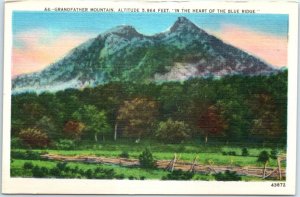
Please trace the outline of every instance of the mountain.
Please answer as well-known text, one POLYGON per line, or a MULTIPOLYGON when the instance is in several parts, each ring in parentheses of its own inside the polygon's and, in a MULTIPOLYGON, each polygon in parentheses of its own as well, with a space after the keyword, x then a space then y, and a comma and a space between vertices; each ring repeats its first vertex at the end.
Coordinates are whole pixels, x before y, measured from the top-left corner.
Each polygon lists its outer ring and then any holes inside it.
POLYGON ((116 81, 150 82, 153 81, 160 82, 176 80, 184 80, 195 77, 219 77, 238 74, 245 75, 267 75, 278 71, 278 70, 245 52, 225 43, 221 40, 207 33, 203 30, 184 17, 179 17, 173 25, 168 31, 151 36, 140 34, 133 26, 119 26, 105 32, 73 49, 62 59, 50 65, 45 69, 39 72, 17 76, 12 82, 13 93, 18 93, 26 91, 33 91, 37 92, 48 91, 56 91, 68 88, 81 88, 116 81))

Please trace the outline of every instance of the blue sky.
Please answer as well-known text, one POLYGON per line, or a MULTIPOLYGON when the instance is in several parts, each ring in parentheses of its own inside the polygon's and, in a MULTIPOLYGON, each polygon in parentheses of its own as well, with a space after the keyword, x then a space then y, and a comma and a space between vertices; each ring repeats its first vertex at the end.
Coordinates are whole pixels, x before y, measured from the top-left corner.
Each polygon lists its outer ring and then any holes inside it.
POLYGON ((262 14, 195 14, 169 13, 165 14, 151 13, 79 13, 69 12, 65 13, 51 12, 13 12, 13 32, 15 33, 32 29, 39 28, 51 29, 53 31, 58 33, 62 31, 79 32, 85 32, 100 33, 115 26, 125 24, 134 26, 139 32, 150 35, 153 34, 158 33, 165 30, 173 24, 179 16, 185 16, 200 27, 204 29, 209 29, 216 30, 220 29, 221 25, 228 23, 246 27, 258 31, 269 33, 276 35, 286 35, 288 30, 288 15, 262 14))

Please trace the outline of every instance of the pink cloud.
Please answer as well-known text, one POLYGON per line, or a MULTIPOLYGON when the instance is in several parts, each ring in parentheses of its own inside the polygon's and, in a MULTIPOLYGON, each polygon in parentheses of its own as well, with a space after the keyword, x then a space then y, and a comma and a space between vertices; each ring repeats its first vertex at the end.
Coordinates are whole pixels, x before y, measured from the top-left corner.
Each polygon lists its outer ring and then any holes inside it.
POLYGON ((91 35, 76 33, 63 33, 59 35, 55 35, 52 33, 45 30, 38 29, 28 32, 23 32, 15 35, 14 40, 14 44, 12 56, 12 64, 13 62, 12 71, 12 77, 20 74, 29 73, 41 70, 46 67, 50 64, 53 63, 64 56, 72 49, 92 37, 91 35))
POLYGON ((236 25, 223 25, 220 32, 217 32, 216 35, 224 41, 245 51, 257 57, 274 66, 278 67, 287 66, 287 48, 288 42, 287 37, 283 37, 256 31, 240 27, 236 25))

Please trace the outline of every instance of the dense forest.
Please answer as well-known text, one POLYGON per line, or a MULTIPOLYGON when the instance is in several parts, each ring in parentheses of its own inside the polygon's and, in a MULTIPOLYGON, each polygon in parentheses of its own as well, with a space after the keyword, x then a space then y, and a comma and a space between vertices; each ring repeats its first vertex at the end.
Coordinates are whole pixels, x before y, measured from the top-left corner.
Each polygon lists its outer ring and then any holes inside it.
POLYGON ((184 142, 211 143, 219 142, 230 143, 267 143, 286 144, 287 112, 287 70, 268 76, 245 76, 239 75, 223 77, 219 79, 213 78, 195 78, 180 82, 149 83, 119 82, 114 82, 80 90, 70 89, 53 93, 46 92, 40 94, 32 93, 12 94, 12 143, 22 146, 39 147, 50 147, 58 141, 64 139, 72 140, 77 143, 102 143, 102 141, 124 140, 133 141, 152 140, 175 144, 184 142))

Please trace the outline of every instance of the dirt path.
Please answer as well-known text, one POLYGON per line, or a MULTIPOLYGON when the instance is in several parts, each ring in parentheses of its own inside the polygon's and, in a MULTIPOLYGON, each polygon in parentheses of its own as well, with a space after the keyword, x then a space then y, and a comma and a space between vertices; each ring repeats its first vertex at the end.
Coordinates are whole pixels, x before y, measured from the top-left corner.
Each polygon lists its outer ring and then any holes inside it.
MULTIPOLYGON (((236 171, 240 175, 245 175, 249 176, 262 177, 263 172, 263 168, 261 167, 250 166, 246 167, 231 166, 211 165, 201 165, 196 163, 192 163, 180 161, 177 161, 173 166, 171 160, 158 160, 156 163, 157 167, 161 169, 175 169, 179 170, 180 169, 184 171, 189 171, 193 169, 194 172, 205 173, 214 173, 223 172, 227 170, 236 171)), ((128 167, 138 167, 139 163, 138 159, 116 158, 112 158, 92 156, 81 155, 75 156, 67 156, 52 154, 41 155, 42 158, 50 160, 63 161, 72 162, 95 163, 103 164, 118 165, 128 167)), ((279 176, 279 172, 277 168, 271 167, 266 167, 266 175, 275 178, 279 176)), ((285 177, 285 169, 281 169, 282 177, 285 177)))

